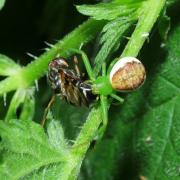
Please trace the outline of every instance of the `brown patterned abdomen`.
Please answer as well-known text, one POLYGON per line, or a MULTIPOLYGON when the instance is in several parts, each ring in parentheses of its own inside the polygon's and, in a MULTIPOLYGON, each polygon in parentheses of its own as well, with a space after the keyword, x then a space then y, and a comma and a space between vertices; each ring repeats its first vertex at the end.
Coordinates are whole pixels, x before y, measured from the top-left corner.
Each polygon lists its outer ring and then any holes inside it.
POLYGON ((131 61, 133 62, 128 62, 124 67, 117 69, 119 70, 115 72, 112 78, 112 87, 117 90, 122 91, 127 91, 134 90, 141 86, 143 83, 145 79, 146 75, 145 69, 142 63, 137 63, 139 62, 131 61))

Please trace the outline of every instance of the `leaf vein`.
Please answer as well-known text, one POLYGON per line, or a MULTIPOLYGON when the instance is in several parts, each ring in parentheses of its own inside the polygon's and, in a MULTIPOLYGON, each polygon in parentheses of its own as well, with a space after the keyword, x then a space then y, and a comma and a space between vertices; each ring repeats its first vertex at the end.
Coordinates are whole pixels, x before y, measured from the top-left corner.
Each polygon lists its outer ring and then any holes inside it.
POLYGON ((172 113, 169 121, 169 124, 167 130, 167 134, 166 132, 167 138, 166 136, 167 139, 165 144, 163 148, 162 147, 162 152, 160 156, 159 155, 160 159, 159 157, 159 163, 158 161, 157 165, 155 172, 154 176, 155 174, 155 177, 158 172, 159 167, 161 166, 161 162, 166 149, 167 143, 168 145, 168 140, 170 136, 172 127, 173 119, 174 119, 175 107, 175 101, 174 99, 174 104, 172 109, 172 113))
POLYGON ((175 88, 180 92, 180 87, 179 87, 165 77, 161 75, 160 74, 160 78, 162 78, 165 82, 166 80, 166 84, 167 83, 175 88))

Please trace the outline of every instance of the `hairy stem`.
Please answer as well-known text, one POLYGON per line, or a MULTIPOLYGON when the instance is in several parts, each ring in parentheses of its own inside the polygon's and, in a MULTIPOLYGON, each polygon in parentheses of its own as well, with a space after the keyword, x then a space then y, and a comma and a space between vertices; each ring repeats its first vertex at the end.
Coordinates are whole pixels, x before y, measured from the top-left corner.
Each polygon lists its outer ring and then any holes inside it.
POLYGON ((85 155, 90 145, 90 144, 97 134, 98 128, 102 120, 102 117, 101 108, 99 105, 97 108, 93 108, 90 113, 78 136, 73 146, 72 147, 71 152, 69 157, 69 161, 65 166, 62 172, 64 172, 63 176, 65 180, 73 179, 77 179, 78 173, 79 175, 80 167, 81 165, 85 155))
POLYGON ((27 66, 23 68, 22 68, 15 74, 14 75, 7 78, 0 83, 0 95, 4 94, 5 93, 19 88, 23 88, 28 87, 33 84, 35 80, 39 79, 41 77, 45 74, 47 70, 48 64, 53 58, 59 54, 64 57, 66 57, 70 56, 72 52, 68 50, 72 48, 76 48, 78 49, 82 43, 84 44, 93 39, 102 28, 105 23, 105 21, 97 21, 90 19, 81 25, 68 35, 64 37, 64 39, 60 41, 39 57, 34 61, 27 66))
POLYGON ((136 57, 141 49, 146 39, 147 40, 149 36, 149 34, 154 24, 159 16, 161 11, 165 5, 166 0, 150 0, 144 2, 140 10, 140 17, 137 25, 134 32, 133 33, 121 56, 123 57, 126 56, 131 56, 136 57))
MULTIPOLYGON (((143 44, 147 37, 145 35, 149 34, 161 11, 165 4, 165 0, 158 0, 160 1, 154 0, 150 0, 145 2, 141 8, 142 8, 142 13, 135 30, 122 55, 123 56, 137 56, 139 52, 143 45, 143 44)), ((89 146, 91 141, 93 140, 95 132, 97 132, 99 126, 102 120, 100 117, 97 117, 99 113, 102 113, 99 108, 99 112, 95 112, 93 109, 91 112, 91 116, 93 117, 94 115, 94 118, 89 118, 88 119, 86 123, 83 127, 78 137, 77 138, 75 143, 73 147, 73 153, 76 155, 75 158, 76 171, 74 171, 75 167, 75 166, 71 167, 69 174, 70 173, 72 173, 72 176, 70 179, 76 179, 79 171, 79 169, 85 154, 89 146), (76 173, 77 174, 73 174, 72 172, 76 173)))

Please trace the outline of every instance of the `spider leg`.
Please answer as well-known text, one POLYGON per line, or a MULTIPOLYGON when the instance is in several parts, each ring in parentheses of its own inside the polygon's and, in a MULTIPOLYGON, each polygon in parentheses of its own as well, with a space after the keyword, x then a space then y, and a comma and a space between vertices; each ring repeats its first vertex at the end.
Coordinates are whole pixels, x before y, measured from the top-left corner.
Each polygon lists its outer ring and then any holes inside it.
POLYGON ((122 104, 124 101, 124 99, 117 95, 113 93, 113 94, 110 95, 110 96, 118 101, 122 104))
POLYGON ((86 54, 81 50, 75 49, 71 49, 72 51, 76 53, 81 55, 82 57, 83 62, 85 66, 87 73, 91 81, 92 79, 92 81, 95 80, 95 78, 94 73, 92 69, 88 58, 86 54))
MULTIPOLYGON (((105 132, 107 126, 108 120, 108 100, 107 96, 103 95, 100 95, 100 102, 102 113, 102 128, 101 126, 98 132, 98 136, 100 140, 103 136, 105 132)), ((106 76, 106 63, 103 63, 102 66, 102 76, 106 76)))
POLYGON ((55 100, 56 95, 53 95, 50 100, 44 112, 43 119, 41 121, 41 126, 44 127, 46 120, 47 115, 49 111, 49 110, 54 102, 55 100))
POLYGON ((107 126, 108 120, 108 105, 107 96, 101 95, 100 96, 100 101, 102 112, 102 128, 101 126, 98 132, 98 136, 100 140, 103 136, 105 132, 107 126))

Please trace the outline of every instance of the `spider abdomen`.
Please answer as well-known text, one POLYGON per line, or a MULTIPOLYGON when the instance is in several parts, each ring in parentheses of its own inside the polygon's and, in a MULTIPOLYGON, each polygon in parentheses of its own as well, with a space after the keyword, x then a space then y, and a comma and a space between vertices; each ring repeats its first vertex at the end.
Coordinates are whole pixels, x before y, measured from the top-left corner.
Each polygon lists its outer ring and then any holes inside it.
POLYGON ((145 69, 142 63, 137 59, 133 57, 125 57, 116 62, 112 69, 110 73, 110 81, 113 88, 114 89, 118 91, 129 91, 134 90, 140 87, 143 83, 145 81, 146 75, 145 69))

